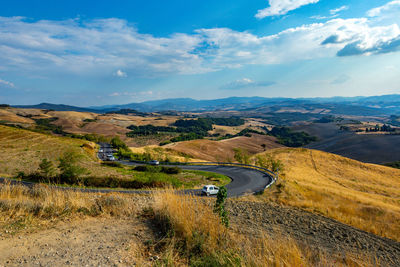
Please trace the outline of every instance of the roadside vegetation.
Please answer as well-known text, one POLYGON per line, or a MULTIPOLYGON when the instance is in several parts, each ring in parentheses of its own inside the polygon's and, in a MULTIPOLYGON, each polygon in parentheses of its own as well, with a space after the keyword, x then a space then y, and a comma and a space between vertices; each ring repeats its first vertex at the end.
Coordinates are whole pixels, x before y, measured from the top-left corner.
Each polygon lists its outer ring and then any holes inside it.
POLYGON ((36 185, 31 188, 24 186, 11 185, 6 183, 0 185, 0 230, 4 233, 12 235, 21 231, 30 231, 34 228, 47 226, 63 220, 82 219, 86 217, 113 216, 130 216, 137 213, 138 208, 134 197, 127 197, 120 194, 91 194, 68 190, 59 190, 50 188, 44 185, 36 185))
POLYGON ((319 266, 327 266, 335 261, 335 266, 370 266, 369 261, 364 259, 353 259, 361 256, 348 254, 345 258, 336 258, 332 255, 325 255, 321 253, 311 252, 307 246, 301 246, 288 236, 278 235, 272 236, 262 232, 255 236, 242 234, 235 228, 229 227, 221 218, 218 207, 221 202, 203 201, 193 196, 179 194, 171 190, 154 192, 153 197, 153 203, 150 209, 145 210, 146 217, 150 217, 163 237, 157 242, 157 246, 150 247, 138 246, 132 248, 131 252, 137 260, 137 264, 142 265, 146 264, 146 254, 142 251, 149 251, 160 255, 157 263, 161 266, 319 266))

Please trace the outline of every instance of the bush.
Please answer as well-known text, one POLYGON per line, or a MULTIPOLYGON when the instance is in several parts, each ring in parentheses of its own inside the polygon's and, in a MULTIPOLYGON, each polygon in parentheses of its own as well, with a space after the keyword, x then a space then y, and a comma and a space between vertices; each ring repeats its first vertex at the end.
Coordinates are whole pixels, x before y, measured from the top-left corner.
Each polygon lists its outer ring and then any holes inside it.
POLYGON ((153 172, 155 173, 160 172, 161 168, 157 166, 145 165, 141 165, 134 167, 135 172, 136 171, 145 172, 153 172))
POLYGON ((41 163, 39 165, 39 171, 42 176, 46 178, 51 177, 55 175, 55 170, 53 166, 52 162, 47 159, 43 159, 41 163))
POLYGON ((161 170, 161 172, 168 174, 179 174, 182 170, 181 168, 177 167, 162 167, 161 170))
POLYGON ((217 195, 217 199, 214 208, 214 212, 220 217, 221 221, 221 223, 227 227, 229 226, 229 222, 228 213, 225 208, 225 201, 227 197, 227 190, 223 185, 219 190, 217 195))
POLYGON ((106 166, 115 167, 121 168, 122 166, 122 164, 118 162, 112 161, 103 161, 101 164, 106 166))
POLYGON ((164 141, 159 143, 159 146, 162 146, 172 143, 172 142, 168 140, 169 141, 164 141))

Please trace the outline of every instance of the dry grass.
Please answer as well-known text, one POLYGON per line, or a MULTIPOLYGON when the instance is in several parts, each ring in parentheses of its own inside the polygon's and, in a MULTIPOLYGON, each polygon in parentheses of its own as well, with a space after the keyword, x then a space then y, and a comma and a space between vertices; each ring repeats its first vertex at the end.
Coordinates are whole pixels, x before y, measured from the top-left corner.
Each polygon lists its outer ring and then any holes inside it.
POLYGON ((29 124, 33 124, 34 122, 32 119, 26 118, 25 117, 16 115, 12 110, 13 109, 0 109, 0 121, 5 121, 15 123, 29 124))
MULTIPOLYGON (((286 236, 271 236, 261 233, 259 237, 245 236, 225 227, 220 223, 220 219, 213 213, 210 204, 197 197, 179 194, 172 191, 164 191, 153 194, 154 202, 153 207, 156 220, 169 235, 169 241, 164 240, 164 248, 161 266, 280 266, 370 266, 369 261, 359 256, 349 255, 344 259, 340 259, 320 254, 316 255, 304 247, 300 248, 294 240, 286 236)), ((134 252, 136 256, 140 255, 140 249, 136 248, 134 252)))
POLYGON ((80 156, 79 160, 79 164, 88 170, 90 176, 99 177, 112 176, 122 178, 131 178, 131 175, 122 173, 112 168, 106 167, 101 165, 96 156, 95 144, 84 140, 53 136, 15 128, 0 125, 0 149, 2 156, 0 159, 0 177, 15 177, 20 172, 27 174, 35 172, 37 170, 42 159, 46 158, 53 162, 56 167, 58 163, 58 158, 66 152, 71 152, 80 156))
POLYGON ((129 198, 121 194, 110 194, 84 193, 76 191, 53 189, 43 185, 35 185, 32 189, 22 185, 16 186, 12 186, 8 184, 0 184, 0 228, 6 229, 5 233, 14 234, 21 231, 29 231, 38 227, 42 228, 61 220, 81 219, 86 217, 109 216, 129 216, 136 213, 138 206, 138 202, 133 198, 129 198))
POLYGON ((314 150, 300 149, 278 149, 266 153, 282 161, 285 166, 285 170, 277 186, 258 197, 252 197, 253 200, 270 200, 287 205, 297 207, 326 216, 369 232, 400 241, 400 184, 400 170, 373 164, 367 164, 332 154, 314 150))

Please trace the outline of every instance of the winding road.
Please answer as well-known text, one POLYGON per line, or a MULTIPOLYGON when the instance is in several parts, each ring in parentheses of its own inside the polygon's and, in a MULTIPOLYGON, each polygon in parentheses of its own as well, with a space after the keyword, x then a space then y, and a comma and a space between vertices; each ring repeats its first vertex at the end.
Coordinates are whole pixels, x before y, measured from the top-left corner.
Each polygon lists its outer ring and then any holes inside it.
MULTIPOLYGON (((273 173, 265 169, 254 166, 228 163, 220 163, 216 164, 206 163, 198 163, 200 164, 183 165, 175 164, 172 166, 176 166, 184 170, 195 170, 212 172, 225 175, 231 179, 231 183, 225 186, 227 189, 228 197, 237 197, 242 195, 254 193, 262 191, 275 182, 274 175, 273 173)), ((147 194, 151 191, 137 190, 119 190, 107 189, 85 188, 50 186, 62 190, 77 190, 83 192, 94 192, 103 193, 114 192, 132 194, 147 194)), ((106 159, 106 155, 113 152, 112 148, 107 144, 100 144, 100 148, 98 153, 98 157, 103 160, 106 159)), ((31 187, 36 183, 30 182, 8 179, 0 178, 0 183, 8 182, 12 184, 22 184, 31 187)), ((182 192, 200 195, 202 189, 192 189, 190 190, 182 190, 182 192)), ((129 165, 142 165, 145 163, 137 163, 126 161, 117 161, 122 164, 129 165)))
MULTIPOLYGON (((184 170, 196 170, 212 172, 222 174, 228 176, 232 182, 225 186, 229 197, 235 197, 250 193, 254 193, 262 191, 268 186, 272 184, 275 181, 272 173, 262 169, 262 168, 255 169, 255 166, 245 165, 240 166, 229 163, 212 164, 208 165, 205 162, 198 165, 197 164, 183 165, 175 164, 172 166, 176 166, 184 170)), ((112 153, 113 150, 110 144, 100 143, 100 147, 98 155, 99 159, 106 159, 106 155, 112 153)), ((139 165, 143 164, 126 161, 118 161, 122 164, 129 165, 139 165)), ((185 190, 183 191, 196 194, 200 194, 202 190, 185 190)))
MULTIPOLYGON (((222 174, 227 176, 231 179, 231 183, 225 186, 229 197, 234 197, 243 195, 249 193, 254 193, 262 191, 267 186, 274 182, 274 179, 272 175, 267 173, 260 170, 237 166, 209 165, 172 165, 178 167, 184 170, 195 170, 212 172, 222 174)), ((186 192, 190 192, 196 194, 200 194, 201 190, 183 190, 186 192)), ((140 165, 140 164, 129 162, 123 161, 119 162, 126 165, 140 165)))

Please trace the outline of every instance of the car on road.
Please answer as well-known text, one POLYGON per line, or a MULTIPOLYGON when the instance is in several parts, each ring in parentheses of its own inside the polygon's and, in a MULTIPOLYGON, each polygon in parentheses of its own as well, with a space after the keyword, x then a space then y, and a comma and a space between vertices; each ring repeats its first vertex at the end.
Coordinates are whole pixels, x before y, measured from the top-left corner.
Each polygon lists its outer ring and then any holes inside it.
POLYGON ((152 160, 147 163, 150 165, 159 165, 159 161, 156 160, 152 160))
POLYGON ((109 161, 115 161, 116 160, 114 156, 110 154, 106 156, 106 159, 109 161))
POLYGON ((201 193, 201 195, 205 195, 209 196, 210 195, 214 195, 218 194, 219 190, 219 187, 218 187, 214 185, 205 185, 202 190, 201 193))

